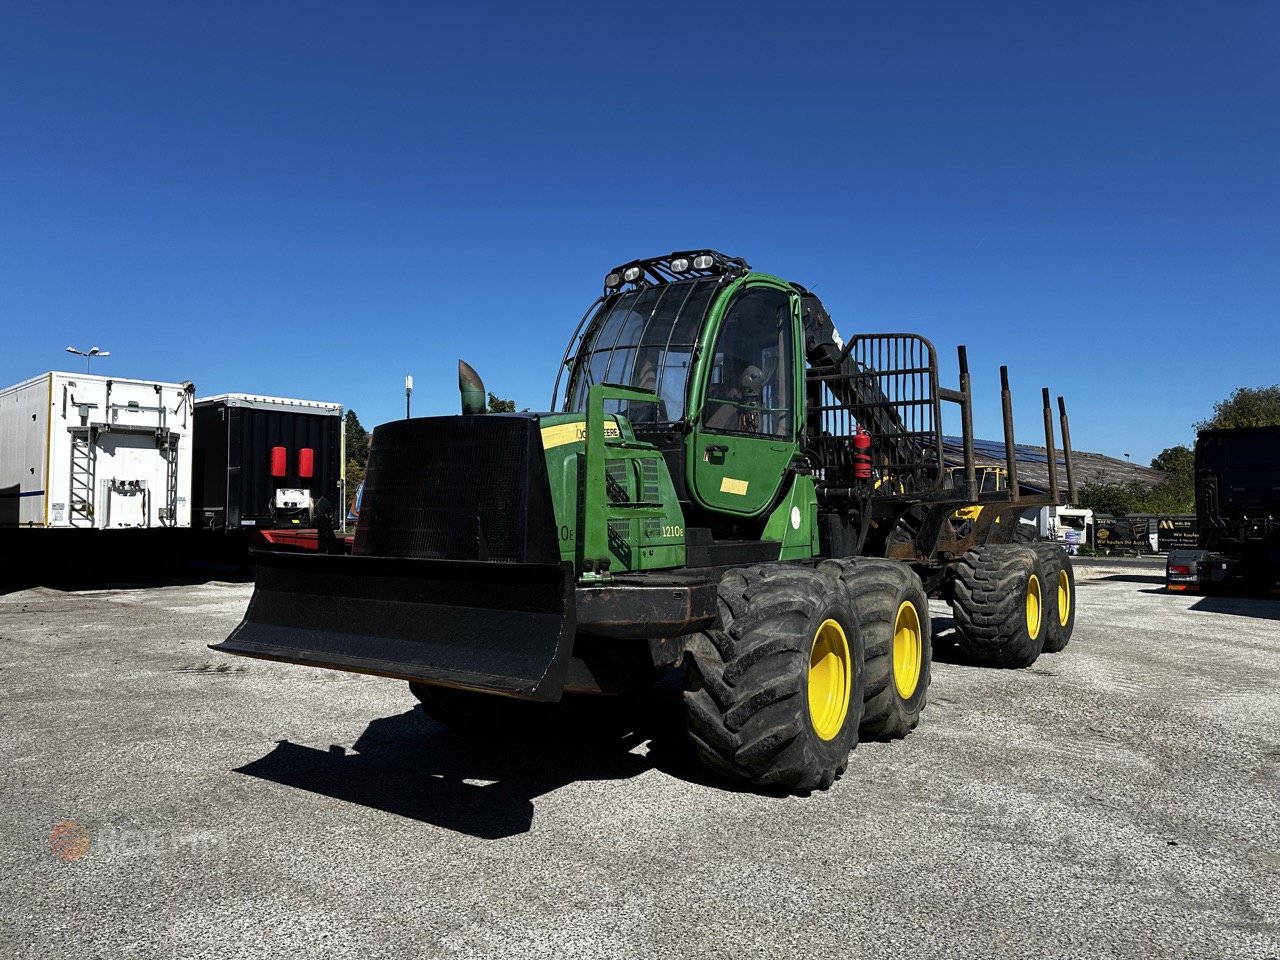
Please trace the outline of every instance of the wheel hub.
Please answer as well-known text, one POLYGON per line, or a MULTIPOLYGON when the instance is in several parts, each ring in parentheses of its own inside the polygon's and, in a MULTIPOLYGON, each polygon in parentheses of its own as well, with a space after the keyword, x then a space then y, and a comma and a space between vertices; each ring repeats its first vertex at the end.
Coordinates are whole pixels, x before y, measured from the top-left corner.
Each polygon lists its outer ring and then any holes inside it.
POLYGON ((815 732, 822 740, 832 740, 843 729, 849 708, 853 669, 848 640, 844 630, 838 622, 827 618, 819 627, 815 634, 812 645, 808 678, 808 698, 810 719, 815 732))
POLYGON ((1039 577, 1033 573, 1028 579, 1026 595, 1026 620, 1028 636, 1034 640, 1039 635, 1042 622, 1042 595, 1039 577))
POLYGON ((904 601, 900 605, 896 614, 894 624, 892 658, 894 683, 900 697, 907 700, 914 694, 919 683, 922 662, 923 648, 921 622, 915 605, 909 601, 904 601))

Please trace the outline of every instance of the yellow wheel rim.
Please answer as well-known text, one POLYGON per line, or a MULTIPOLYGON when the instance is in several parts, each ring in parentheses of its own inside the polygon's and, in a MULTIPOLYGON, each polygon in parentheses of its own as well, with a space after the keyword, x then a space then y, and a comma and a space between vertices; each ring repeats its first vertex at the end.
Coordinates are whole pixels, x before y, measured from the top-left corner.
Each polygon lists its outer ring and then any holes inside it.
POLYGON ((1057 586, 1057 601, 1058 617, 1060 626, 1066 626, 1070 618, 1072 600, 1070 579, 1068 573, 1064 570, 1059 572, 1057 586))
POLYGON ((1028 635, 1031 639, 1038 638, 1042 623, 1042 593, 1039 577, 1033 573, 1028 579, 1026 595, 1026 620, 1028 635))
POLYGON ((900 698, 909 699, 917 689, 921 672, 923 648, 921 623, 915 604, 905 600, 899 607, 895 618, 893 635, 892 660, 894 683, 900 698))
POLYGON ((849 707, 853 668, 847 636, 839 623, 828 618, 819 627, 813 639, 808 677, 808 696, 810 719, 815 733, 823 740, 833 740, 844 726, 849 707))

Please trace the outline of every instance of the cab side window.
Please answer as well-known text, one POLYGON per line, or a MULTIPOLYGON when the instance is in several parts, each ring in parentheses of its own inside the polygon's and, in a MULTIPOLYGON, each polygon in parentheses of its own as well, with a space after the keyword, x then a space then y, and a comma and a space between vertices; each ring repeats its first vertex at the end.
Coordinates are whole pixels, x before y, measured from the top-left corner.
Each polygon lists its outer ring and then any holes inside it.
POLYGON ((793 367, 791 307, 789 294, 772 288, 756 288, 745 291, 732 302, 717 335, 703 416, 703 427, 710 432, 787 439, 793 435, 793 367))

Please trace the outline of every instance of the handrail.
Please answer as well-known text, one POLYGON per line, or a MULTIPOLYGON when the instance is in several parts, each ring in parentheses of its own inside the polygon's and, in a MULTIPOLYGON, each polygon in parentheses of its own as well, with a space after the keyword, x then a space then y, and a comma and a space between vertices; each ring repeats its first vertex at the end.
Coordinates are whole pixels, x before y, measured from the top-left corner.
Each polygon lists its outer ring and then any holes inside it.
MULTIPOLYGON (((606 484, 606 448, 611 442, 605 435, 605 421, 604 404, 606 400, 624 400, 657 403, 660 399, 654 391, 606 383, 593 385, 588 388, 587 415, 585 429, 585 471, 584 494, 579 505, 583 550, 581 575, 598 573, 607 577, 610 564, 608 549, 608 524, 610 507, 606 484)), ((664 515, 660 509, 635 506, 627 509, 627 515, 635 517, 664 515)), ((650 451, 657 456, 662 456, 656 451, 650 451)))

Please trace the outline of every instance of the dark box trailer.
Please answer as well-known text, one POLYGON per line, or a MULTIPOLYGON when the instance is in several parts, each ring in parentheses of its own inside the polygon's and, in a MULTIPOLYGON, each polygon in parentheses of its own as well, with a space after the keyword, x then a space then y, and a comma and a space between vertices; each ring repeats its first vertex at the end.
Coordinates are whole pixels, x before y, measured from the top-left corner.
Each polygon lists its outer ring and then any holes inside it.
POLYGON ((207 532, 286 527, 311 527, 322 500, 327 502, 332 514, 340 517, 345 499, 344 483, 345 465, 343 410, 341 404, 243 394, 227 394, 195 400, 193 526, 207 532))
MULTIPOLYGON (((163 382, 53 371, 0 390, 0 529, 118 530, 179 530, 189 528, 194 387, 188 382, 163 382)), ((24 546, 37 546, 26 537, 24 546)))
POLYGON ((1167 562, 1166 583, 1170 590, 1232 588, 1255 592, 1280 592, 1280 425, 1267 427, 1203 430, 1198 435, 1195 451, 1195 480, 1198 538, 1197 549, 1170 551, 1167 562))

